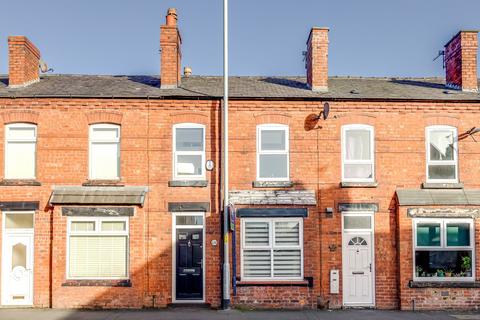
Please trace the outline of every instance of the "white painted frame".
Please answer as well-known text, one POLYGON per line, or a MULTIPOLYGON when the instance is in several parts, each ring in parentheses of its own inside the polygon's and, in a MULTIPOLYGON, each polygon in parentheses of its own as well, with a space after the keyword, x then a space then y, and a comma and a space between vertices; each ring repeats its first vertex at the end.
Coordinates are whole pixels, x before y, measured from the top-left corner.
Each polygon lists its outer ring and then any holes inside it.
POLYGON ((346 211, 342 213, 341 217, 342 239, 342 305, 344 306, 353 307, 358 306, 375 307, 376 303, 376 275, 375 252, 375 212, 371 211, 346 211), (371 273, 372 281, 372 304, 357 304, 345 303, 345 292, 344 294, 345 286, 345 271, 346 267, 343 260, 343 245, 345 241, 345 235, 349 235, 356 234, 363 235, 369 233, 371 236, 371 257, 372 269, 371 273), (371 223, 371 228, 367 229, 345 229, 344 224, 344 216, 369 216, 371 223))
POLYGON ((1 290, 0 294, 1 298, 1 304, 6 306, 6 301, 5 296, 7 281, 5 281, 6 276, 4 273, 7 269, 7 261, 3 257, 3 253, 5 253, 7 249, 6 246, 7 241, 5 241, 7 234, 18 235, 29 235, 33 237, 31 252, 32 271, 31 284, 32 305, 35 297, 34 293, 35 269, 35 211, 2 211, 2 255, 1 268, 2 266, 1 275, 1 290), (33 227, 24 229, 6 229, 6 214, 33 214, 33 227))
POLYGON ((435 125, 433 126, 429 126, 425 128, 426 164, 426 179, 427 183, 458 183, 459 179, 458 174, 458 139, 457 128, 452 126, 442 125, 435 125), (445 130, 452 131, 454 139, 454 160, 430 160, 430 136, 433 131, 443 131, 445 130), (429 179, 429 165, 455 165, 455 179, 429 179))
POLYGON ((412 249, 413 259, 412 271, 414 281, 425 281, 430 282, 434 281, 443 282, 471 282, 475 281, 475 267, 476 263, 475 250, 475 224, 473 219, 463 218, 414 218, 412 220, 413 244, 412 242, 413 251, 412 249), (416 277, 416 262, 415 255, 416 251, 460 251, 458 250, 471 251, 472 253, 472 259, 471 263, 472 267, 472 277, 416 277), (417 246, 417 225, 423 223, 440 224, 440 246, 417 246), (469 224, 470 238, 470 246, 447 246, 447 224, 462 223, 469 224))
POLYGON ((290 181, 290 159, 289 152, 290 154, 289 132, 289 126, 282 124, 263 124, 257 125, 256 140, 257 149, 256 164, 256 177, 257 181, 290 181), (260 177, 260 155, 287 155, 287 177, 277 177, 273 178, 269 177, 260 177), (261 145, 261 139, 262 131, 268 131, 271 130, 283 130, 285 133, 285 150, 262 150, 261 145))
POLYGON ((129 217, 78 217, 72 216, 67 218, 67 230, 66 253, 66 265, 65 276, 67 280, 128 280, 130 275, 130 245, 129 222, 129 217), (74 277, 70 276, 69 262, 70 254, 70 236, 123 236, 127 238, 126 267, 126 277, 74 277), (125 231, 101 231, 101 223, 111 221, 120 222, 125 222, 125 231), (95 222, 95 231, 71 231, 71 222, 95 222))
POLYGON ((241 250, 240 254, 241 264, 241 279, 251 281, 277 281, 304 280, 304 237, 303 218, 299 217, 291 217, 263 218, 241 218, 241 250), (274 277, 274 249, 289 250, 287 249, 300 250, 301 256, 301 273, 299 277, 274 277), (271 258, 270 262, 271 268, 271 277, 246 277, 244 274, 244 264, 243 251, 246 250, 271 250, 271 258), (269 246, 245 246, 245 223, 250 221, 259 222, 265 222, 269 224, 269 246), (275 222, 299 222, 299 246, 289 246, 275 245, 275 222))
POLYGON ((172 169, 173 180, 193 180, 206 179, 205 160, 206 162, 206 126, 201 124, 193 123, 181 123, 173 125, 172 154, 173 154, 172 169), (182 129, 180 128, 193 129, 202 129, 203 134, 202 138, 203 142, 203 151, 176 151, 176 129, 182 129), (177 155, 200 155, 202 160, 201 161, 201 167, 202 173, 199 175, 177 175, 177 155))
POLYGON ((204 303, 206 300, 206 266, 205 262, 206 256, 206 232, 205 228, 206 220, 206 216, 205 212, 172 212, 172 303, 204 303), (202 299, 190 300, 186 300, 182 299, 178 300, 176 298, 176 257, 177 243, 176 238, 177 229, 202 229, 203 246, 202 273, 202 291, 202 299), (203 225, 177 225, 176 220, 177 216, 201 216, 203 220, 203 225))
POLYGON ((121 138, 121 126, 116 124, 101 123, 99 124, 91 124, 89 127, 89 179, 94 180, 99 180, 97 179, 103 180, 107 179, 108 180, 120 180, 121 172, 120 173, 121 163, 121 148, 120 150, 121 142, 120 144, 121 138), (97 177, 93 176, 93 167, 92 165, 95 160, 93 159, 92 144, 117 144, 117 173, 116 177, 108 178, 97 177), (117 129, 118 135, 116 139, 94 139, 93 135, 94 129, 117 129))
POLYGON ((13 123, 5 125, 5 139, 4 162, 4 171, 5 179, 36 179, 37 169, 37 142, 38 136, 37 131, 38 129, 36 124, 28 123, 13 123), (9 143, 19 143, 17 142, 24 143, 35 143, 33 170, 34 174, 32 177, 16 177, 8 175, 9 171, 7 158, 10 152, 9 143), (13 138, 9 136, 10 128, 34 128, 34 135, 35 135, 34 139, 23 139, 13 138))
POLYGON ((360 124, 349 124, 347 125, 343 125, 341 129, 341 162, 341 174, 343 182, 375 182, 375 169, 376 171, 375 162, 375 132, 374 127, 370 125, 360 124), (346 159, 347 152, 346 139, 346 135, 348 130, 364 130, 369 132, 370 136, 370 160, 350 160, 346 159), (372 166, 372 178, 351 178, 345 177, 345 166, 350 164, 351 165, 363 165, 367 164, 372 166))

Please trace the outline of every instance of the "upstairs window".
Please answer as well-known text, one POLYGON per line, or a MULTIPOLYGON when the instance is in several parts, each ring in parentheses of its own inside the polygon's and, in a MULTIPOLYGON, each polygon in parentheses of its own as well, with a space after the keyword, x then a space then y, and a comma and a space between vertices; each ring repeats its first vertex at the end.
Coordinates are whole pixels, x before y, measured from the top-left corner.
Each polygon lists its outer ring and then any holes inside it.
POLYGON ((349 182, 374 182, 374 128, 368 125, 347 125, 342 127, 342 133, 341 137, 342 141, 342 181, 349 182))
POLYGON ((288 126, 277 124, 266 124, 257 127, 257 180, 262 181, 289 181, 289 131, 288 126))
POLYGON ((173 142, 174 148, 174 166, 173 171, 175 180, 196 179, 205 179, 205 125, 189 123, 184 124, 178 124, 174 126, 173 142))
POLYGON ((35 179, 36 173, 36 151, 37 129, 35 124, 17 123, 15 124, 6 125, 6 136, 5 159, 5 179, 35 179))
POLYGON ((89 138, 90 142, 90 158, 89 175, 91 180, 118 180, 120 177, 120 126, 111 124, 96 124, 90 126, 90 134, 89 138))
POLYGON ((427 158, 427 182, 449 183, 448 182, 454 183, 458 182, 458 164, 457 141, 457 132, 456 128, 448 126, 431 126, 426 129, 426 140, 427 144, 426 148, 427 158))

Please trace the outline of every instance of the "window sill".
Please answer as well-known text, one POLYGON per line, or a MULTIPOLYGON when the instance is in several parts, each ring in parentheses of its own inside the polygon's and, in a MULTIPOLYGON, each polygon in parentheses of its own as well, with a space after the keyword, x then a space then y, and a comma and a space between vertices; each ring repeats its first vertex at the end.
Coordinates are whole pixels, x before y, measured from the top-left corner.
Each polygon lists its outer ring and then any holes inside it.
POLYGON ((416 281, 410 280, 408 284, 409 288, 480 288, 480 282, 478 281, 450 281, 416 281))
POLYGON ((67 280, 63 283, 62 284, 63 287, 87 287, 91 286, 104 287, 132 287, 131 281, 129 279, 125 280, 67 280))
POLYGON ((207 187, 208 185, 208 181, 206 180, 172 180, 168 182, 168 186, 171 187, 207 187))
POLYGON ((375 188, 378 186, 378 182, 376 181, 372 181, 374 182, 341 182, 340 185, 343 188, 375 188))
POLYGON ((38 181, 34 179, 4 179, 0 181, 0 186, 41 186, 41 183, 38 181))
POLYGON ((292 181, 253 181, 252 183, 252 187, 255 188, 289 188, 293 186, 294 185, 292 181))
POLYGON ((122 187, 126 185, 119 180, 87 180, 86 182, 82 183, 82 186, 115 186, 122 187))
POLYGON ((307 277, 303 280, 241 280, 237 280, 236 284, 238 287, 261 286, 268 287, 266 286, 273 287, 293 287, 291 286, 300 287, 313 287, 313 278, 307 277))
POLYGON ((422 189, 463 189, 464 187, 463 183, 429 183, 425 182, 423 183, 422 184, 422 189))

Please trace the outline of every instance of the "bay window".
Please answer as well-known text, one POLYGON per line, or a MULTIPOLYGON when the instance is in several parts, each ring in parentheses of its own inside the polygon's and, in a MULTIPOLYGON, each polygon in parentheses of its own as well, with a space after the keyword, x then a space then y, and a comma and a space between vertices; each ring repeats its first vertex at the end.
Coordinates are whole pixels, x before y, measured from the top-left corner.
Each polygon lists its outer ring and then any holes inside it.
POLYGON ((342 127, 341 140, 342 138, 342 181, 347 182, 374 182, 374 128, 368 125, 357 125, 346 125, 342 127))
POLYGON ((129 245, 128 217, 91 217, 87 218, 81 217, 71 217, 68 221, 68 239, 67 279, 128 279, 128 258, 129 245))
POLYGON ((196 179, 205 179, 205 127, 204 125, 188 123, 174 125, 173 132, 173 171, 175 180, 196 179))
POLYGON ((257 180, 262 181, 289 181, 289 133, 288 126, 279 124, 266 124, 257 126, 257 180))
POLYGON ((426 130, 427 177, 427 182, 449 183, 448 182, 454 183, 458 182, 458 165, 457 142, 457 129, 449 126, 430 126, 426 130))
POLYGON ((303 220, 300 218, 246 218, 242 220, 242 248, 241 252, 242 264, 242 279, 249 280, 296 280, 303 279, 303 220))
POLYGON ((472 219, 455 219, 419 218, 413 220, 414 226, 414 279, 419 281, 423 280, 432 281, 473 281, 474 277, 474 225, 472 219))
POLYGON ((6 131, 5 160, 5 179, 35 179, 36 173, 36 150, 37 130, 37 126, 33 124, 23 123, 16 123, 14 124, 10 124, 5 127, 6 131))
POLYGON ((118 180, 120 177, 120 126, 111 124, 96 124, 90 126, 90 131, 89 138, 90 142, 89 151, 90 155, 89 174, 91 180, 118 180))

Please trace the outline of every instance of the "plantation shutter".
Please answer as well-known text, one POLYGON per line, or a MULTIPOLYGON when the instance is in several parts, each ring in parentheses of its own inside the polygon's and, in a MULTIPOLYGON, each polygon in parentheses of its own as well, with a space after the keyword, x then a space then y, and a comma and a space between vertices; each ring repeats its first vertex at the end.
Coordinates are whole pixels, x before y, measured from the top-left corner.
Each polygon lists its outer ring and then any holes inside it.
POLYGON ((301 251, 299 247, 300 245, 300 223, 297 221, 280 221, 275 223, 275 247, 288 247, 288 250, 274 250, 273 264, 274 274, 275 277, 297 277, 301 276, 301 251))

